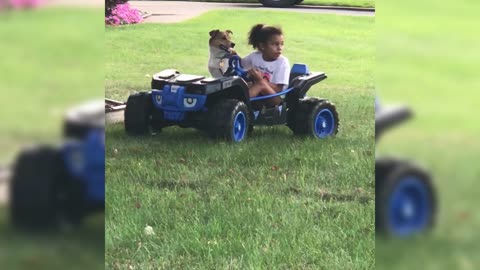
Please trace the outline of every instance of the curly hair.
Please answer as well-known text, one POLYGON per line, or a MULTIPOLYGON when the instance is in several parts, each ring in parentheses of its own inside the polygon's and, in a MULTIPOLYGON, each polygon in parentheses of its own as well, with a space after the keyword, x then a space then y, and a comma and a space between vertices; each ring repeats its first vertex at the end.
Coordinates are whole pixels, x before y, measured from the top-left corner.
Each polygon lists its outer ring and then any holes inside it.
POLYGON ((274 26, 268 26, 264 24, 255 24, 251 29, 249 33, 248 40, 248 44, 253 46, 254 49, 258 48, 259 44, 261 43, 265 43, 274 35, 283 35, 282 29, 280 27, 274 26))

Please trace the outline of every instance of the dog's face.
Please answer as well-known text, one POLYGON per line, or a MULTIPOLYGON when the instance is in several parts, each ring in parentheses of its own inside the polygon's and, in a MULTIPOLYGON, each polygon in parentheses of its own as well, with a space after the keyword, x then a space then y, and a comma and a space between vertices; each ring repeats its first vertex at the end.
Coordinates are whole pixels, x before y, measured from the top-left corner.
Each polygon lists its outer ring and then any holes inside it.
POLYGON ((232 31, 228 30, 224 31, 221 31, 217 29, 218 30, 213 30, 209 32, 210 37, 209 41, 209 45, 212 47, 224 50, 227 50, 234 47, 236 43, 233 43, 231 39, 232 31))

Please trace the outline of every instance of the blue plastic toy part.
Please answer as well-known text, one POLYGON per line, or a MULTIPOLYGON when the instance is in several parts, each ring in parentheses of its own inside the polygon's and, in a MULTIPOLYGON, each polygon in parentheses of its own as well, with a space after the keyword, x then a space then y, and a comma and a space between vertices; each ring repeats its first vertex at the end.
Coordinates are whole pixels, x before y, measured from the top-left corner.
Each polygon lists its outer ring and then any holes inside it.
POLYGON ((393 233, 398 236, 408 236, 426 229, 432 210, 427 186, 424 183, 414 176, 407 176, 400 181, 393 191, 388 204, 388 219, 389 225, 393 233))
POLYGON ((324 138, 333 134, 335 127, 335 122, 333 113, 328 109, 324 109, 320 111, 319 111, 316 116, 314 121, 314 127, 315 135, 319 138, 324 138))
POLYGON ((199 95, 189 94, 185 93, 185 87, 176 85, 165 85, 162 90, 152 90, 152 99, 154 106, 158 109, 163 110, 164 119, 172 121, 182 121, 184 118, 184 112, 189 111, 198 111, 203 109, 207 98, 205 95, 199 95))
POLYGON ((247 120, 246 121, 246 116, 243 112, 239 111, 235 116, 234 123, 233 121, 232 135, 234 142, 238 142, 242 141, 245 137, 245 135, 247 128, 246 124, 247 120))
POLYGON ((291 73, 303 75, 311 73, 310 72, 306 64, 295 64, 292 66, 291 73))
POLYGON ((241 59, 238 55, 234 55, 229 58, 229 67, 234 70, 235 74, 236 75, 246 79, 248 74, 247 71, 244 70, 241 65, 241 59))
POLYGON ((62 149, 63 158, 68 172, 75 178, 85 183, 86 187, 86 199, 91 202, 103 202, 105 199, 105 134, 103 129, 91 129, 85 141, 72 141, 65 144, 62 149))
POLYGON ((263 96, 259 96, 251 98, 250 97, 250 101, 254 101, 266 99, 278 96, 286 95, 286 94, 294 89, 295 88, 289 88, 275 94, 263 96))

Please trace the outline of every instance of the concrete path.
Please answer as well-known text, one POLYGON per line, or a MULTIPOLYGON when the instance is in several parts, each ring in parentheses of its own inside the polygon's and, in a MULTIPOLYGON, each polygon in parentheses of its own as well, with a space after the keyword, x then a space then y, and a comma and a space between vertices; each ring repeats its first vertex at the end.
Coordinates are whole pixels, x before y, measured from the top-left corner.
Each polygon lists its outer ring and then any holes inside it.
POLYGON ((148 23, 175 23, 190 19, 210 10, 219 9, 238 9, 261 10, 266 10, 285 11, 311 13, 344 15, 355 16, 375 16, 375 11, 371 9, 330 7, 306 6, 302 5, 289 8, 268 8, 264 7, 260 4, 240 3, 222 3, 200 2, 170 1, 129 1, 130 5, 144 12, 151 14, 152 15, 144 20, 148 23))
POLYGON ((103 8, 105 2, 102 0, 46 0, 45 2, 45 6, 56 6, 77 7, 82 7, 99 8, 103 8))

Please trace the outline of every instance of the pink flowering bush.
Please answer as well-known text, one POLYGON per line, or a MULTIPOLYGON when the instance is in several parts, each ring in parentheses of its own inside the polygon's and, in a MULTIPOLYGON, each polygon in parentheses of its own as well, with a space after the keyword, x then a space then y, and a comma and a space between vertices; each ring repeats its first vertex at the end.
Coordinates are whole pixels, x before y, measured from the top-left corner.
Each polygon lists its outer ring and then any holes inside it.
POLYGON ((130 7, 129 3, 125 3, 121 4, 117 4, 111 11, 109 15, 105 17, 105 22, 106 24, 115 25, 130 24, 139 23, 143 20, 143 18, 138 10, 130 7))

